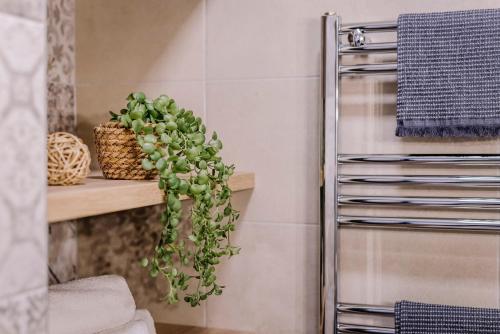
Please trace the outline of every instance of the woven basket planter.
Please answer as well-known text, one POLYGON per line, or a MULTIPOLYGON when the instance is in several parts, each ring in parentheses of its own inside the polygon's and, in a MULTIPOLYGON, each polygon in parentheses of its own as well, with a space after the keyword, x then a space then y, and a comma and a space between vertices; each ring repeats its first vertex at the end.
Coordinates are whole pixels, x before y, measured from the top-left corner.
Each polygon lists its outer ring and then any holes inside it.
POLYGON ((155 170, 150 171, 146 171, 142 168, 141 161, 147 155, 142 152, 141 148, 137 143, 133 131, 122 127, 119 122, 107 122, 94 128, 94 136, 98 161, 105 178, 110 179, 118 179, 141 180, 154 178, 157 174, 155 170))

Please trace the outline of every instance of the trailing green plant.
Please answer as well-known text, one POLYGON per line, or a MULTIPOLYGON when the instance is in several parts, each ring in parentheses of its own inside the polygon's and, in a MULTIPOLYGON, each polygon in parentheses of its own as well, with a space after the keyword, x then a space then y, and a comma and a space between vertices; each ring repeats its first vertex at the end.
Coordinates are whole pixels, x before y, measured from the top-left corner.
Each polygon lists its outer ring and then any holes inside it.
POLYGON ((146 98, 145 93, 137 92, 127 96, 127 107, 118 114, 111 112, 111 120, 119 122, 134 132, 138 143, 147 157, 141 161, 144 170, 156 169, 159 175, 158 186, 165 194, 165 209, 161 216, 162 231, 153 255, 142 260, 142 265, 147 268, 152 277, 163 276, 168 283, 168 290, 165 298, 168 303, 178 303, 180 292, 184 293, 184 300, 192 306, 197 306, 210 295, 220 295, 224 287, 217 280, 215 268, 224 256, 232 256, 239 253, 239 248, 231 245, 230 234, 235 228, 235 223, 240 213, 231 206, 231 190, 228 185, 228 180, 234 171, 234 165, 226 165, 219 154, 223 146, 215 131, 207 141, 206 128, 200 117, 196 117, 192 111, 179 108, 174 100, 163 94, 153 101, 146 98), (187 195, 193 202, 190 211, 191 226, 182 226, 182 208, 180 195, 187 195), (186 228, 188 233, 182 233, 186 228))

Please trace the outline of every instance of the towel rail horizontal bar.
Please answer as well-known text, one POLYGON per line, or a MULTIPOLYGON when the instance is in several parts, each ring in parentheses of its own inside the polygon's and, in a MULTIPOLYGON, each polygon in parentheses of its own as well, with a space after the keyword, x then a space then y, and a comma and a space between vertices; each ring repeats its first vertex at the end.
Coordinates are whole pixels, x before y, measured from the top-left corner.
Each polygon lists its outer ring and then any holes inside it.
POLYGON ((346 154, 337 155, 337 161, 342 164, 351 163, 386 163, 409 164, 430 164, 465 165, 488 166, 496 165, 500 166, 500 155, 489 154, 481 155, 422 155, 418 154, 412 155, 370 154, 366 155, 346 154))
POLYGON ((347 65, 339 65, 339 75, 346 75, 369 74, 389 74, 397 72, 397 63, 385 63, 381 64, 369 64, 347 65))
POLYGON ((377 205, 400 206, 411 206, 445 208, 478 209, 484 210, 499 209, 500 207, 500 198, 486 198, 452 197, 410 197, 388 196, 366 196, 344 195, 338 195, 338 201, 339 205, 377 205))
POLYGON ((391 185, 432 185, 470 187, 481 187, 488 188, 500 186, 500 176, 459 176, 419 175, 339 175, 338 180, 339 184, 368 184, 391 185))
POLYGON ((394 334, 395 332, 394 328, 377 326, 361 325, 353 324, 339 323, 337 327, 338 332, 336 333, 343 334, 394 334))
POLYGON ((346 34, 354 30, 358 29, 364 32, 389 32, 397 30, 397 21, 383 21, 381 22, 361 23, 347 24, 341 25, 339 33, 342 34, 346 34))
POLYGON ((358 216, 338 216, 337 221, 340 227, 357 227, 380 228, 400 228, 417 229, 440 230, 458 230, 484 232, 500 231, 500 220, 476 219, 428 218, 380 217, 358 216))
POLYGON ((357 54, 376 53, 395 53, 397 50, 397 43, 371 43, 360 46, 353 46, 346 44, 340 46, 339 51, 339 55, 357 54))
POLYGON ((386 306, 370 305, 358 304, 342 303, 337 304, 337 311, 341 313, 351 313, 362 314, 373 315, 390 316, 394 316, 394 307, 386 306))

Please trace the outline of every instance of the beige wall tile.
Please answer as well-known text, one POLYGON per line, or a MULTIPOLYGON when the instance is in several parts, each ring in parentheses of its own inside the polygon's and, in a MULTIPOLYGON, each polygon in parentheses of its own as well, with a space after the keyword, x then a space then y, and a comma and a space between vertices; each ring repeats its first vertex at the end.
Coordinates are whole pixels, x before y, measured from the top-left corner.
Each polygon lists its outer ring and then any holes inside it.
POLYGON ((301 1, 277 0, 272 1, 264 0, 243 1, 223 0, 209 0, 207 4, 207 79, 255 78, 309 76, 319 76, 320 42, 320 15, 328 10, 333 2, 325 0, 301 1))
POLYGON ((216 129, 224 144, 223 155, 228 162, 234 162, 239 170, 247 170, 256 172, 256 186, 250 199, 244 219, 249 221, 317 223, 318 189, 318 148, 319 80, 315 79, 292 80, 232 81, 207 84, 207 116, 209 129, 216 129))
POLYGON ((174 98, 180 106, 192 109, 194 113, 204 118, 204 105, 203 92, 204 90, 202 82, 170 82, 166 83, 142 84, 88 85, 83 85, 77 86, 77 104, 78 134, 89 147, 92 159, 92 168, 98 169, 93 136, 93 129, 96 125, 109 120, 109 109, 118 112, 122 108, 126 106, 126 98, 130 92, 137 91, 142 91, 149 97, 155 98, 161 94, 166 94, 174 98))
POLYGON ((343 22, 347 23, 356 22, 367 22, 374 21, 395 20, 400 13, 423 12, 448 11, 469 9, 482 8, 495 8, 500 6, 500 1, 496 0, 464 0, 460 1, 452 0, 441 0, 437 1, 431 0, 411 1, 389 0, 363 0, 354 2, 343 0, 340 1, 330 2, 330 10, 336 11, 343 18, 343 22))
POLYGON ((240 1, 228 0, 209 0, 207 4, 207 75, 209 79, 289 77, 294 76, 318 76, 320 72, 320 16, 326 11, 335 11, 342 16, 344 22, 391 20, 395 20, 400 13, 407 12, 435 11, 500 6, 499 0, 479 1, 435 1, 431 0, 417 1, 382 0, 340 1, 316 0, 309 1, 267 0, 240 1))
POLYGON ((319 234, 318 227, 309 225, 253 223, 242 222, 231 239, 242 248, 241 254, 221 266, 218 276, 227 286, 221 297, 209 299, 207 306, 207 327, 224 328, 249 331, 257 333, 316 333, 317 319, 318 273, 317 268, 318 262, 317 243, 319 234))
POLYGON ((349 229, 343 229, 341 235, 340 286, 340 300, 344 302, 354 302, 389 305, 404 298, 418 301, 427 302, 489 307, 498 307, 498 260, 499 239, 497 235, 485 234, 413 232, 403 231, 376 231, 349 229))
POLYGON ((342 79, 339 137, 340 153, 400 154, 415 153, 429 154, 450 153, 494 153, 500 151, 500 141, 496 139, 462 139, 452 138, 448 139, 432 138, 401 138, 395 136, 396 122, 395 116, 396 112, 396 86, 395 77, 387 76, 375 77, 351 78, 342 79))
POLYGON ((77 83, 109 84, 120 83, 153 82, 169 80, 199 80, 203 78, 204 37, 203 30, 203 0, 176 0, 172 1, 152 0, 135 0, 131 1, 111 0, 77 0, 76 13, 77 83))
POLYGON ((150 311, 155 321, 155 322, 164 323, 185 325, 206 327, 206 311, 207 307, 205 303, 195 308, 192 307, 188 304, 182 301, 175 305, 168 305, 162 301, 151 302, 144 306, 146 308, 150 311))

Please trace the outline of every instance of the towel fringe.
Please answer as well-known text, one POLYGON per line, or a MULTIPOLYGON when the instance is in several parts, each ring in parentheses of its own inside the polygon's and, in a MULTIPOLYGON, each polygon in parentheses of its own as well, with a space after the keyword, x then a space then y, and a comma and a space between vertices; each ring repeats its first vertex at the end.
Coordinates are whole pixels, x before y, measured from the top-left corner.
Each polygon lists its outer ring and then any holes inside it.
POLYGON ((495 137, 500 136, 500 125, 484 126, 485 125, 463 126, 447 126, 425 127, 406 127, 402 125, 398 125, 396 131, 396 136, 401 137, 405 137, 409 136, 416 137, 495 137))

